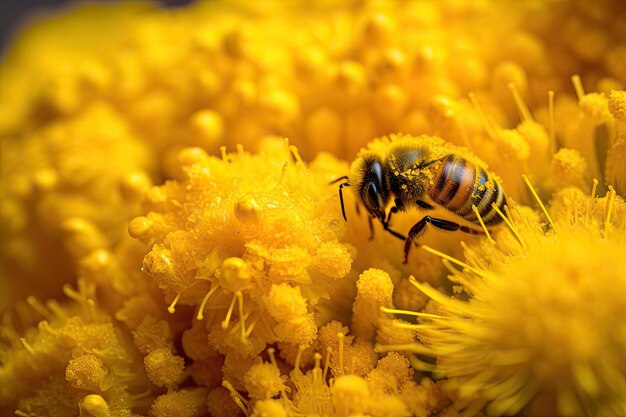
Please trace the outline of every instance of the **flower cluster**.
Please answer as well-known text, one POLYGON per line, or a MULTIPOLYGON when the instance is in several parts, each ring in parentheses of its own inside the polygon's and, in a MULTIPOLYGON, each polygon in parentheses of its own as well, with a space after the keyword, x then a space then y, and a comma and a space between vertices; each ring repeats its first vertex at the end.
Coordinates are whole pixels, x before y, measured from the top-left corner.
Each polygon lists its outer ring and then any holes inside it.
MULTIPOLYGON (((230 417, 235 416, 412 417, 474 415, 625 415, 626 330, 620 320, 626 292, 626 204, 626 48, 623 24, 626 12, 617 1, 542 2, 429 0, 354 2, 248 2, 220 0, 165 10, 144 2, 83 5, 26 26, 6 55, 0 74, 0 159, 0 308, 7 310, 0 326, 0 414, 70 416, 230 417), (384 156, 390 142, 417 143, 459 156, 489 171, 508 196, 500 228, 488 229, 480 222, 469 225, 481 234, 450 233, 427 228, 403 264, 403 243, 368 219, 356 181, 362 172, 349 161, 368 152, 384 156)), ((405 234, 424 213, 394 213, 393 229, 405 234)))
POLYGON ((623 296, 626 292, 626 269, 618 260, 624 256, 626 228, 625 216, 626 204, 612 189, 602 198, 585 194, 577 187, 569 187, 555 194, 547 213, 550 231, 546 232, 538 216, 522 207, 513 211, 509 234, 467 249, 465 262, 450 258, 460 269, 452 268, 450 278, 469 299, 448 296, 412 278, 411 283, 432 298, 432 304, 417 315, 419 324, 414 325, 421 343, 402 347, 437 359, 436 366, 426 363, 418 365, 431 370, 454 386, 453 407, 457 410, 472 413, 485 407, 489 415, 515 415, 523 409, 532 414, 571 415, 621 415, 626 408, 626 387, 623 382, 626 346, 624 323, 618 318, 624 306, 623 296))

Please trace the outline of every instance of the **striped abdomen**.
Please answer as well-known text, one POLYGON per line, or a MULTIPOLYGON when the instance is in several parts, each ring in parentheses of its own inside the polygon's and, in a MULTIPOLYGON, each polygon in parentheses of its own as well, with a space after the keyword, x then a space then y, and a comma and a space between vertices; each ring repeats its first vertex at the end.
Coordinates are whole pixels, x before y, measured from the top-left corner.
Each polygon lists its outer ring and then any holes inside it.
POLYGON ((429 195, 434 202, 470 222, 480 226, 478 218, 472 209, 472 205, 476 206, 485 225, 493 226, 501 222, 502 218, 492 206, 494 203, 502 211, 507 201, 501 187, 487 171, 461 157, 454 155, 449 155, 444 160, 434 180, 434 184, 429 195))

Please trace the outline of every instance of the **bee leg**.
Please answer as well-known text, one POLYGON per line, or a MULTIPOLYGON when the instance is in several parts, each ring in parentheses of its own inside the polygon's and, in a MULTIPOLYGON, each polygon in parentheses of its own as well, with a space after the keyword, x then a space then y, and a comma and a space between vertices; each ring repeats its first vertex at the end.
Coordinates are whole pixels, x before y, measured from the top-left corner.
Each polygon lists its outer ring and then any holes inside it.
POLYGON ((391 216, 399 211, 398 207, 396 206, 393 207, 392 206, 387 216, 387 218, 383 225, 388 225, 390 224, 391 216))
POLYGON ((410 229, 407 239, 405 240, 404 253, 404 263, 406 264, 408 260, 408 254, 412 244, 413 240, 423 233, 427 224, 429 223, 438 228, 443 230, 450 231, 455 231, 462 227, 458 224, 450 221, 434 218, 430 216, 425 216, 410 229))
POLYGON ((370 230, 370 235, 369 240, 373 240, 374 238, 374 230, 373 217, 369 216, 371 217, 368 217, 368 221, 370 230))
POLYGON ((400 199, 396 198, 394 201, 394 205, 390 210, 387 217, 386 221, 382 223, 386 230, 387 230, 394 233, 391 234, 398 233, 392 231, 387 227, 390 223, 392 215, 400 211, 404 211, 405 210, 405 206, 404 205, 400 199))
POLYGON ((383 224, 384 228, 384 230, 388 232, 395 237, 396 237, 401 240, 405 241, 407 237, 398 232, 389 228, 388 225, 389 224, 383 224))
POLYGON ((394 204, 395 204, 390 210, 387 217, 386 221, 381 222, 383 226, 385 231, 389 232, 392 235, 402 240, 406 240, 405 236, 398 232, 389 228, 390 223, 392 215, 400 211, 404 211, 405 208, 400 199, 395 199, 394 204))

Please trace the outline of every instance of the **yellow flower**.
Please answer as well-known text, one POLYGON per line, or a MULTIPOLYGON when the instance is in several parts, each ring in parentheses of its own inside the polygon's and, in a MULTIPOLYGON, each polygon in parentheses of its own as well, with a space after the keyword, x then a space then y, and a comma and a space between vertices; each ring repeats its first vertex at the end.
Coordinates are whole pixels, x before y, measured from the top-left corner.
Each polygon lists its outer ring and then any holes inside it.
POLYGON ((23 330, 18 327, 17 320, 6 314, 1 330, 4 340, 0 346, 3 365, 0 369, 0 402, 2 406, 12 404, 20 415, 76 416, 80 407, 82 415, 98 415, 103 409, 116 415, 145 412, 155 396, 154 392, 138 360, 139 356, 127 336, 108 314, 95 304, 95 287, 80 281, 78 291, 68 287, 64 288, 65 293, 71 298, 70 302, 62 304, 52 300, 45 305, 31 297, 20 310, 21 314, 16 318, 22 321, 23 330))
POLYGON ((421 364, 457 386, 453 405, 456 409, 479 410, 485 403, 488 415, 513 415, 525 408, 530 414, 545 413, 563 415, 622 415, 626 410, 626 387, 623 382, 626 345, 626 328, 618 318, 623 308, 623 296, 626 292, 626 269, 619 260, 625 255, 626 233, 626 203, 611 190, 604 198, 585 196, 578 188, 568 188, 554 195, 547 230, 536 217, 523 208, 512 211, 511 233, 466 250, 467 263, 453 260, 464 268, 455 271, 450 278, 472 297, 468 300, 445 296, 428 285, 411 281, 436 303, 435 314, 415 313, 422 318, 415 328, 423 344, 412 346, 415 352, 436 357, 437 365, 421 364))
MULTIPOLYGON (((618 1, 524 2, 429 0, 359 2, 221 0, 166 10, 141 2, 79 6, 31 23, 16 39, 0 69, 0 144, 2 148, 0 186, 0 310, 26 296, 59 297, 64 284, 80 279, 79 292, 66 291, 76 303, 42 305, 31 298, 11 311, 25 322, 18 332, 9 319, 3 321, 7 340, 0 354, 0 413, 72 415, 236 416, 418 416, 492 413, 501 415, 526 406, 525 412, 602 413, 620 404, 624 339, 618 323, 625 227, 621 196, 626 185, 625 48, 621 29, 626 13, 618 1), (343 222, 334 179, 350 175, 349 162, 363 148, 376 153, 390 135, 408 141, 432 141, 464 155, 475 154, 502 182, 515 235, 502 229, 487 237, 428 231, 403 266, 402 243, 357 212, 358 193, 344 193, 348 223, 343 222), (539 220, 522 174, 529 176, 553 218, 539 220), (419 312, 419 324, 394 318, 395 307, 419 312), (416 374, 409 364, 446 377, 435 384, 427 374, 416 374), (374 344, 398 346, 398 352, 378 353, 374 344), (410 357, 410 347, 437 360, 410 357), (603 200, 588 197, 592 183, 593 193, 611 193, 603 200), (446 279, 446 267, 452 270, 453 286, 446 279), (461 258, 463 271, 451 265, 461 258), (476 349, 458 353, 459 345, 476 349)), ((423 213, 397 214, 393 227, 405 233, 423 213)))
MULTIPOLYGON (((251 357, 258 355, 269 344, 279 342, 308 345, 316 338, 317 330, 313 307, 323 298, 328 298, 328 288, 348 274, 352 260, 349 248, 338 241, 342 231, 337 196, 327 185, 343 167, 338 161, 322 156, 306 168, 293 149, 296 160, 292 161, 288 148, 274 150, 271 139, 265 155, 249 155, 241 149, 235 153, 224 153, 222 158, 210 157, 198 148, 189 148, 180 153, 180 179, 152 189, 147 192, 146 214, 131 221, 129 228, 130 234, 153 246, 144 259, 143 268, 165 292, 171 303, 169 310, 173 314, 177 305, 194 305, 196 319, 206 322, 205 331, 210 343, 223 355, 234 353, 251 357)), ((142 328, 147 325, 145 319, 135 332, 136 344, 142 328)))

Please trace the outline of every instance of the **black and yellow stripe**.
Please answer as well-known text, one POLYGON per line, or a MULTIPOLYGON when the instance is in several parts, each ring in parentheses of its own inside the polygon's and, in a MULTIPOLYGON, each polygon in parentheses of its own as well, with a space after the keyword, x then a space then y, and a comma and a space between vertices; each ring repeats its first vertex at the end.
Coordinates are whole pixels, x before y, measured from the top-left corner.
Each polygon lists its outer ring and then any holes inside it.
POLYGON ((482 219, 486 226, 494 226, 502 222, 502 218, 492 206, 494 204, 502 211, 507 201, 501 187, 494 178, 491 178, 486 170, 456 155, 449 155, 443 162, 435 178, 435 185, 431 188, 429 196, 436 203, 473 224, 480 226, 479 221, 471 206, 475 204, 482 219))

